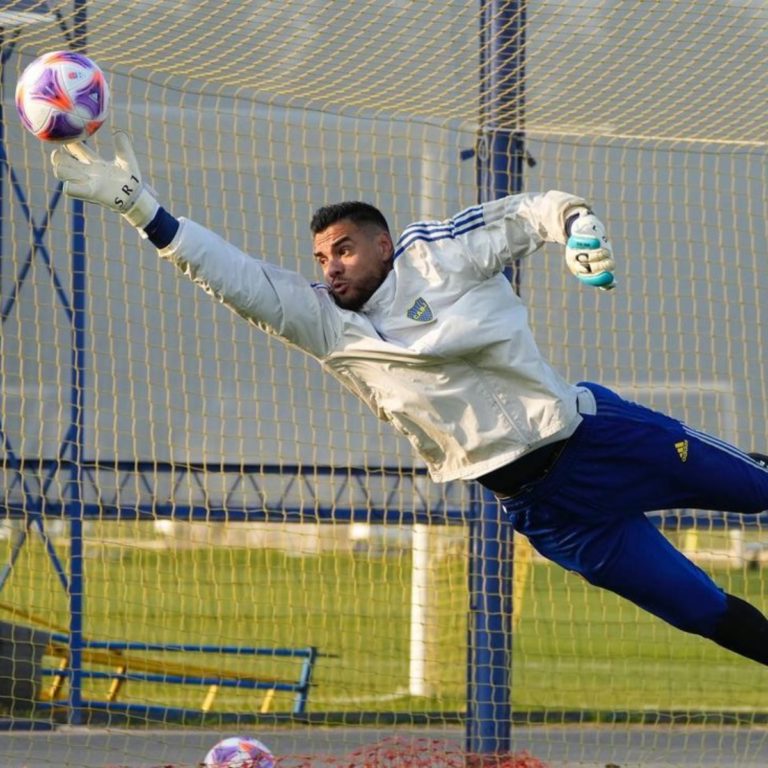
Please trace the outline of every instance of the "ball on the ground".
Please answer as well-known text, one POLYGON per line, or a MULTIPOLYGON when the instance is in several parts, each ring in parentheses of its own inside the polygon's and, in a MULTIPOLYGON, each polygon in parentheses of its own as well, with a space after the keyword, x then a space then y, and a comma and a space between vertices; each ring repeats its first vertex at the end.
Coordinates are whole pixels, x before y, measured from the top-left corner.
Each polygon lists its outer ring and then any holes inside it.
POLYGON ((236 736, 225 738, 212 747, 205 757, 203 764, 205 768, 274 768, 276 762, 273 754, 263 743, 252 737, 240 737, 236 736))
POLYGON ((16 109, 24 126, 28 131, 41 140, 62 143, 84 140, 93 134, 105 121, 109 106, 109 90, 104 74, 95 62, 83 54, 72 51, 56 51, 44 54, 32 62, 24 71, 18 81, 15 94, 16 109))

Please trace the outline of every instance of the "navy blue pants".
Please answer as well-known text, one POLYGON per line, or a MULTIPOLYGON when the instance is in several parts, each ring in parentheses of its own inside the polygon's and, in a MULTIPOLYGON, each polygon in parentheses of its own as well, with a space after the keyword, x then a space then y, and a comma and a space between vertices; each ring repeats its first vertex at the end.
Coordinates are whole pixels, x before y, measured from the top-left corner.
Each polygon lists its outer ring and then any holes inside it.
POLYGON ((552 468, 540 479, 501 502, 516 530, 527 536, 535 549, 546 558, 585 577, 592 584, 613 591, 682 630, 711 637, 726 610, 726 595, 711 578, 670 544, 663 534, 645 517, 645 512, 683 508, 756 514, 768 508, 768 472, 745 453, 723 441, 693 429, 675 419, 626 400, 606 388, 590 383, 582 384, 593 392, 597 403, 596 415, 582 415, 583 420, 552 468))

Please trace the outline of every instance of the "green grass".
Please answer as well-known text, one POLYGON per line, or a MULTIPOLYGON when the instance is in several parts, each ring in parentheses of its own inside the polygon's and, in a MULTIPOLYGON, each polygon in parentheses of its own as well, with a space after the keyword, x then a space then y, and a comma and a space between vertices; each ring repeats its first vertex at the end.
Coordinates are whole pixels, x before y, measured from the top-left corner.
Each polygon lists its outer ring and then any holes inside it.
MULTIPOLYGON (((676 630, 617 597, 591 587, 574 575, 546 565, 534 569, 515 642, 514 673, 515 705, 525 708, 608 710, 720 710, 765 709, 764 689, 767 678, 765 668, 721 649, 706 640, 676 630)), ((722 586, 765 607, 761 573, 724 570, 712 573, 722 586)))
MULTIPOLYGON (((295 557, 273 550, 219 546, 151 549, 142 546, 143 531, 136 527, 133 537, 120 530, 120 544, 108 545, 91 538, 86 548, 85 632, 90 638, 157 642, 283 646, 317 646, 325 656, 318 661, 310 711, 461 711, 465 707, 467 596, 466 554, 454 552, 436 560, 432 580, 435 597, 432 671, 436 694, 427 700, 408 696, 410 595, 410 556, 401 552, 378 557, 348 553, 295 557)), ((515 710, 648 710, 764 710, 766 670, 702 640, 673 629, 612 595, 589 586, 578 577, 548 564, 536 563, 531 570, 514 639, 513 698, 515 710)), ((66 597, 39 542, 31 541, 24 549, 0 600, 55 626, 68 626, 66 597)), ((130 682, 126 686, 120 700, 198 708, 206 691, 192 686, 130 682)), ((266 677, 295 677, 296 663, 248 657, 196 658, 167 655, 170 661, 232 669, 266 677)), ((714 573, 721 586, 766 608, 767 602, 760 571, 722 570, 714 573)), ((262 693, 220 690, 215 709, 257 710, 262 693)), ((88 681, 85 695, 103 698, 108 681, 88 681)), ((278 694, 274 705, 279 712, 290 710, 291 695, 278 694)), ((0 619, 22 621, 19 617, 0 610, 0 619)))

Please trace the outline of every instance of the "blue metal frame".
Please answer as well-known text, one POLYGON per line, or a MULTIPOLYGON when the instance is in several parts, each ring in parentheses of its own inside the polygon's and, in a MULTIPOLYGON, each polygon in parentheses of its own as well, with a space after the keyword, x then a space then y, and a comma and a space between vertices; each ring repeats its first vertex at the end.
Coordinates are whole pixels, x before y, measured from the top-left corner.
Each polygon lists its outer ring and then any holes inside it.
MULTIPOLYGON (((86 331, 85 226, 82 201, 73 201, 71 211, 71 303, 43 241, 51 219, 61 200, 62 187, 57 185, 41 223, 37 224, 31 211, 21 183, 9 162, 3 134, 0 138, 0 166, 8 171, 10 184, 33 235, 33 245, 28 252, 10 295, 0 311, 0 322, 4 324, 17 301, 20 290, 29 272, 34 256, 39 254, 50 274, 56 291, 71 327, 70 422, 59 450, 59 459, 67 462, 69 477, 64 489, 65 514, 70 523, 70 568, 69 577, 45 530, 42 506, 33 504, 25 510, 25 527, 14 543, 9 561, 0 573, 0 589, 5 584, 33 525, 38 529, 62 586, 68 595, 70 604, 70 635, 72 675, 70 689, 71 723, 81 723, 81 657, 83 610, 83 575, 81 473, 84 429, 86 369, 86 331)), ((87 37, 86 0, 73 0, 73 27, 71 32, 64 31, 69 47, 85 52, 87 37)), ((0 92, 4 93, 5 65, 12 55, 15 41, 8 43, 3 38, 0 92)), ((1 421, 0 434, 7 462, 19 463, 1 421)), ((48 489, 59 469, 51 465, 41 487, 48 489)), ((24 488, 25 501, 34 496, 22 475, 16 475, 24 488)), ((4 126, 4 116, 0 110, 0 125, 4 126)), ((4 189, 5 174, 0 182, 4 189)))
MULTIPOLYGON (((336 522, 465 524, 472 515, 467 510, 472 499, 464 483, 448 483, 441 487, 441 497, 436 499, 424 494, 426 473, 423 467, 404 472, 403 467, 336 467, 329 465, 248 464, 232 463, 177 463, 146 461, 86 461, 81 464, 79 477, 82 514, 83 519, 116 520, 155 519, 200 520, 211 522, 273 521, 278 522, 336 522), (230 482, 219 498, 214 499, 206 492, 206 478, 214 474, 227 478, 230 482), (164 503, 156 501, 154 483, 161 476, 172 477, 164 503), (183 489, 189 485, 198 488, 202 499, 199 505, 189 504, 183 489), (335 486, 332 494, 322 494, 318 487, 317 478, 332 478, 335 486), (372 477, 388 487, 375 497, 370 490, 372 477), (244 505, 233 497, 247 492, 254 500, 253 505, 244 505), (414 505, 402 510, 401 498, 410 492, 414 505), (264 486, 275 479, 280 481, 280 488, 264 486), (359 504, 350 507, 348 499, 357 495, 359 504), (129 489, 134 500, 125 501, 129 489), (106 474, 109 482, 102 482, 106 474)), ((16 472, 16 482, 6 490, 3 510, 11 518, 24 519, 31 515, 42 521, 43 509, 47 518, 65 518, 68 507, 46 480, 72 468, 69 460, 49 460, 8 456, 4 465, 16 472), (30 489, 39 486, 42 492, 34 494, 30 489)), ((0 592, 5 582, 0 576, 0 592)))
MULTIPOLYGON (((513 544, 511 527, 502 518, 501 508, 493 494, 480 489, 476 520, 471 523, 469 589, 470 595, 467 684, 467 717, 465 737, 467 753, 477 755, 505 755, 511 750, 512 630, 512 592, 513 544)), ((524 109, 523 86, 525 15, 525 0, 480 0, 480 130, 476 155, 478 198, 482 202, 521 191, 523 187, 524 146, 522 129, 524 109)), ((517 267, 508 274, 514 286, 519 292, 520 273, 517 267)))
MULTIPOLYGON (((51 258, 43 241, 52 214, 61 199, 61 187, 55 190, 40 223, 35 220, 22 185, 8 158, 6 151, 3 105, 0 100, 0 276, 2 276, 2 255, 5 243, 2 211, 6 202, 5 187, 9 184, 21 211, 30 228, 33 244, 28 250, 19 273, 15 276, 14 287, 0 309, 0 328, 4 325, 17 302, 20 290, 30 270, 34 257, 38 254, 51 277, 54 288, 69 321, 73 321, 74 312, 67 298, 66 291, 53 266, 51 258)), ((38 530, 59 579, 65 590, 69 589, 69 581, 64 567, 44 529, 42 510, 33 507, 25 517, 26 521, 25 529, 15 540, 9 561, 0 572, 0 590, 5 583, 11 570, 23 547, 30 529, 34 526, 38 530)), ((5 67, 14 50, 14 40, 6 41, 4 33, 0 38, 0 94, 4 93, 5 83, 5 67)), ((7 460, 14 461, 15 452, 0 419, 0 438, 7 460)), ((26 498, 34 493, 23 477, 16 476, 26 498)), ((41 480, 43 489, 49 488, 55 476, 55 470, 41 480)), ((61 450, 62 456, 65 450, 64 444, 61 450)))
MULTIPOLYGON (((70 723, 78 724, 82 723, 82 692, 83 668, 82 664, 84 603, 83 520, 83 503, 81 495, 85 413, 87 308, 86 301, 86 250, 84 204, 79 200, 72 200, 72 238, 71 245, 72 267, 73 334, 71 377, 71 420, 72 438, 68 449, 71 462, 70 479, 65 491, 67 514, 70 525, 70 640, 72 675, 70 682, 70 723)), ((85 54, 87 39, 86 0, 73 0, 74 22, 72 48, 85 54)))
POLYGON ((501 517, 499 504, 493 495, 481 489, 476 503, 479 513, 470 524, 469 583, 470 610, 468 632, 467 709, 466 732, 467 752, 472 755, 501 755, 510 750, 513 584, 512 580, 513 562, 512 527, 501 517))
MULTIPOLYGON (((314 665, 319 655, 316 647, 295 648, 212 645, 143 643, 139 642, 82 640, 80 651, 92 649, 123 652, 189 653, 302 659, 296 683, 285 680, 258 680, 248 676, 238 677, 234 674, 223 676, 197 673, 192 666, 185 673, 130 671, 130 659, 125 659, 127 668, 125 672, 109 672, 86 669, 76 670, 80 678, 134 681, 236 688, 246 690, 270 690, 295 693, 291 715, 302 716, 306 714, 314 665)), ((147 712, 147 705, 124 702, 85 699, 80 697, 77 703, 80 719, 84 711, 95 710, 144 717, 147 712)), ((166 720, 193 717, 200 718, 207 714, 203 710, 153 705, 155 719, 166 720)), ((74 665, 71 661, 67 668, 42 668, 42 674, 69 677, 71 686, 75 673, 74 665)), ((54 632, 49 639, 72 648, 71 637, 54 632)), ((58 709, 62 706, 61 702, 52 701, 38 704, 40 708, 58 709)), ((246 718, 246 713, 222 713, 246 718)), ((71 699, 67 705, 72 710, 75 705, 71 699)))

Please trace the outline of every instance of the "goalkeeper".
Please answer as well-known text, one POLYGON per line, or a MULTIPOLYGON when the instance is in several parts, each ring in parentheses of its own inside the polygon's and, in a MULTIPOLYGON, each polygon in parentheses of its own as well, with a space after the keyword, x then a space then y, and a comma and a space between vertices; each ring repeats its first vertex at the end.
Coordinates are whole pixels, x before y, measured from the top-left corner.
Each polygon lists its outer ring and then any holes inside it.
POLYGON ((761 461, 718 439, 623 398, 595 383, 568 384, 541 356, 527 323, 527 311, 503 274, 504 267, 551 242, 564 244, 566 265, 584 283, 612 289, 614 261, 605 229, 583 198, 558 191, 514 195, 470 208, 443 222, 414 222, 395 241, 381 212, 367 203, 349 202, 321 207, 312 218, 313 251, 325 283, 312 285, 298 274, 250 257, 192 220, 171 216, 143 182, 128 136, 117 132, 115 160, 107 161, 80 143, 55 149, 51 161, 66 194, 119 212, 186 276, 258 328, 304 350, 413 444, 435 481, 476 480, 497 495, 510 521, 543 556, 624 597, 680 629, 703 636, 750 659, 768 664, 768 621, 757 608, 724 591, 671 544, 644 516, 649 511, 683 507, 756 514, 768 508, 768 471, 761 461))

